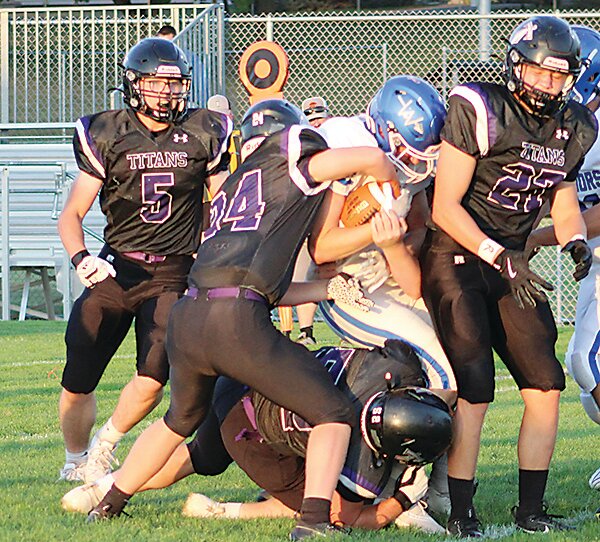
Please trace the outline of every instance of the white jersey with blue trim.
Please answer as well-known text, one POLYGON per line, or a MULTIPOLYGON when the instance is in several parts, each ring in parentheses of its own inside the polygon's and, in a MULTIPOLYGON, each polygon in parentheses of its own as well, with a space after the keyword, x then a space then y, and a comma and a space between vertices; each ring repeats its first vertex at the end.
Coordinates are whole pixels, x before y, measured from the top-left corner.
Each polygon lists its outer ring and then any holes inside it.
MULTIPOLYGON (((600 137, 598 137, 595 142, 586 155, 582 166, 577 176, 576 182, 578 197, 582 211, 590 208, 600 203, 600 137)), ((595 263, 600 263, 600 235, 588 241, 590 245, 594 250, 595 256, 595 263)), ((600 124, 600 108, 595 113, 596 118, 600 124)))
MULTIPOLYGON (((320 308, 325 320, 332 330, 342 338, 355 344, 368 347, 383 346, 386 339, 397 339, 407 342, 415 349, 427 375, 429 386, 436 389, 456 390, 456 382, 453 372, 434 331, 429 315, 422 299, 415 301, 406 294, 391 277, 373 293, 365 295, 376 304, 369 312, 363 312, 343 303, 325 302, 320 303, 320 308)), ((364 114, 352 117, 333 117, 322 124, 319 131, 331 148, 358 147, 377 147, 377 141, 367 126, 367 118, 364 114)), ((368 252, 380 250, 372 244, 356 254, 338 262, 337 271, 353 275, 368 258, 368 252)), ((333 183, 330 188, 336 193, 345 196, 367 180, 359 175, 347 180, 333 183)), ((424 189, 429 184, 425 181, 416 185, 410 185, 411 191, 424 189)))
MULTIPOLYGON (((594 253, 593 264, 589 274, 580 282, 576 310, 575 331, 572 336, 565 357, 565 361, 569 372, 581 389, 581 399, 587 413, 588 405, 592 405, 590 418, 595 419, 594 401, 589 394, 600 382, 600 306, 597 283, 600 275, 600 236, 587 240, 594 253)), ((578 197, 582 211, 590 208, 600 203, 600 137, 595 142, 586 155, 585 159, 576 179, 578 197)), ((600 122, 600 109, 595 112, 596 119, 600 122)))

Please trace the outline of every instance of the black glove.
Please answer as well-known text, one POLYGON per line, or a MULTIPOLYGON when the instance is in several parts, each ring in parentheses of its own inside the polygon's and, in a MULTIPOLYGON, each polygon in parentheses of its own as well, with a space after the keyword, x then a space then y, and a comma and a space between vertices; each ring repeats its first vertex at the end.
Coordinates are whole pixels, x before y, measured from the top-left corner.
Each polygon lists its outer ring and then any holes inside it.
POLYGON ((592 264, 593 258, 592 252, 588 244, 584 240, 579 239, 568 242, 562 250, 562 252, 569 252, 575 264, 575 269, 573 276, 576 281, 580 281, 588 275, 592 264))
POLYGON ((551 291, 554 289, 553 285, 540 277, 529 268, 528 261, 528 256, 525 252, 506 249, 499 254, 494 263, 493 266, 500 271, 501 276, 509 282, 512 294, 521 309, 524 309, 524 303, 528 304, 532 307, 536 307, 536 299, 545 302, 547 299, 546 294, 537 287, 540 286, 551 291))

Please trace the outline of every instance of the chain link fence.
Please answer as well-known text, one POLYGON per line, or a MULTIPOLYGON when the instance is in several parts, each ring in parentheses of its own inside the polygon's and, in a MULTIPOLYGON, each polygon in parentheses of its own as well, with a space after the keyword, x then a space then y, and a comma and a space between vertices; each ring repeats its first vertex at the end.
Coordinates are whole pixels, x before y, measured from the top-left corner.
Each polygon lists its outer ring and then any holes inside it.
MULTIPOLYGON (((522 11, 496 11, 484 17, 473 10, 444 10, 397 12, 353 12, 294 15, 280 14, 259 16, 233 15, 223 19, 223 25, 210 26, 210 33, 223 31, 224 40, 211 38, 210 48, 224 63, 224 86, 238 122, 248 106, 247 94, 238 77, 240 55, 253 42, 266 39, 276 41, 287 51, 290 61, 290 75, 285 91, 287 98, 296 103, 309 96, 320 95, 326 98, 334 115, 351 115, 364 111, 369 100, 388 77, 403 73, 421 76, 436 86, 445 98, 453 85, 470 80, 500 81, 505 40, 517 24, 535 13, 522 11)), ((198 15, 203 5, 194 6, 124 9, 120 8, 43 10, 0 10, 0 118, 12 122, 41 122, 74 121, 79 115, 108 107, 107 89, 119 83, 115 69, 125 52, 136 40, 153 34, 162 24, 169 23, 181 29, 198 15), (5 27, 9 18, 13 25, 8 36, 5 27), (7 56, 11 58, 7 69, 4 60, 7 56)), ((543 250, 534 260, 534 267, 557 287, 550 300, 558 323, 573 322, 575 312, 576 287, 570 276, 572 264, 552 248, 543 250)), ((600 11, 578 12, 554 12, 574 24, 583 24, 600 30, 600 11)), ((191 31, 179 42, 193 56, 203 45, 191 31)), ((213 68, 195 83, 204 85, 218 77, 218 68, 213 68)), ((201 104, 208 94, 204 90, 196 100, 201 104)), ((32 289, 30 296, 34 304, 36 299, 32 289)))

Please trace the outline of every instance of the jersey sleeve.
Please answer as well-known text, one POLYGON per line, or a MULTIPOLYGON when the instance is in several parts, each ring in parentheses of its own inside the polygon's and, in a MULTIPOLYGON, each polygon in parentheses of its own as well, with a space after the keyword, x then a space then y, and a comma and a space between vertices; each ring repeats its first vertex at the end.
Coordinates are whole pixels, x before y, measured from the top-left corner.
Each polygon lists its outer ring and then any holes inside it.
POLYGON ((79 118, 75 126, 75 133, 73 139, 73 149, 76 161, 80 170, 104 182, 106 178, 105 163, 103 150, 104 146, 101 134, 98 129, 97 115, 79 118))
POLYGON ((233 127, 232 121, 226 115, 204 109, 199 109, 194 111, 184 120, 184 126, 185 130, 192 134, 205 150, 207 159, 207 175, 213 175, 222 171, 228 171, 230 160, 229 146, 233 127))
POLYGON ((289 173, 293 183, 306 195, 314 195, 326 189, 330 183, 326 182, 317 182, 313 179, 308 170, 308 166, 311 156, 328 149, 328 145, 320 134, 314 129, 298 125, 294 125, 289 130, 287 136, 287 146, 289 173))
POLYGON ((467 154, 479 158, 488 154, 490 146, 490 115, 484 98, 476 86, 462 85, 454 88, 449 97, 449 107, 446 121, 441 133, 441 139, 467 154))

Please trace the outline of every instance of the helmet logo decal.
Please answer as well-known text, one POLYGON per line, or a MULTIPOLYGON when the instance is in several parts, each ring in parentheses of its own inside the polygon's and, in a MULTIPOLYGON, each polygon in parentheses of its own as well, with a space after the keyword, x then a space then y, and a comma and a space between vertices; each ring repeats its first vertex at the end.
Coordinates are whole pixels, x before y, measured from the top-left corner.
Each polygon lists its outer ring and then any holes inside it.
POLYGON ((510 41, 511 44, 516 44, 522 41, 531 41, 533 38, 533 33, 539 27, 533 21, 529 21, 522 28, 515 32, 510 41))
POLYGON ((159 65, 156 71, 156 76, 170 76, 181 77, 181 72, 179 67, 175 65, 159 65))
POLYGON ((543 61, 541 65, 546 68, 568 72, 569 70, 569 64, 566 59, 558 58, 550 56, 547 56, 543 61))
POLYGON ((257 111, 252 114, 252 126, 260 126, 264 124, 264 113, 261 111, 257 111))
POLYGON ((424 117, 422 116, 415 118, 416 109, 411 107, 414 102, 412 99, 405 99, 401 94, 397 93, 396 95, 397 99, 401 105, 401 108, 397 115, 402 118, 407 127, 411 127, 420 135, 424 135, 424 129, 423 125, 424 117))

